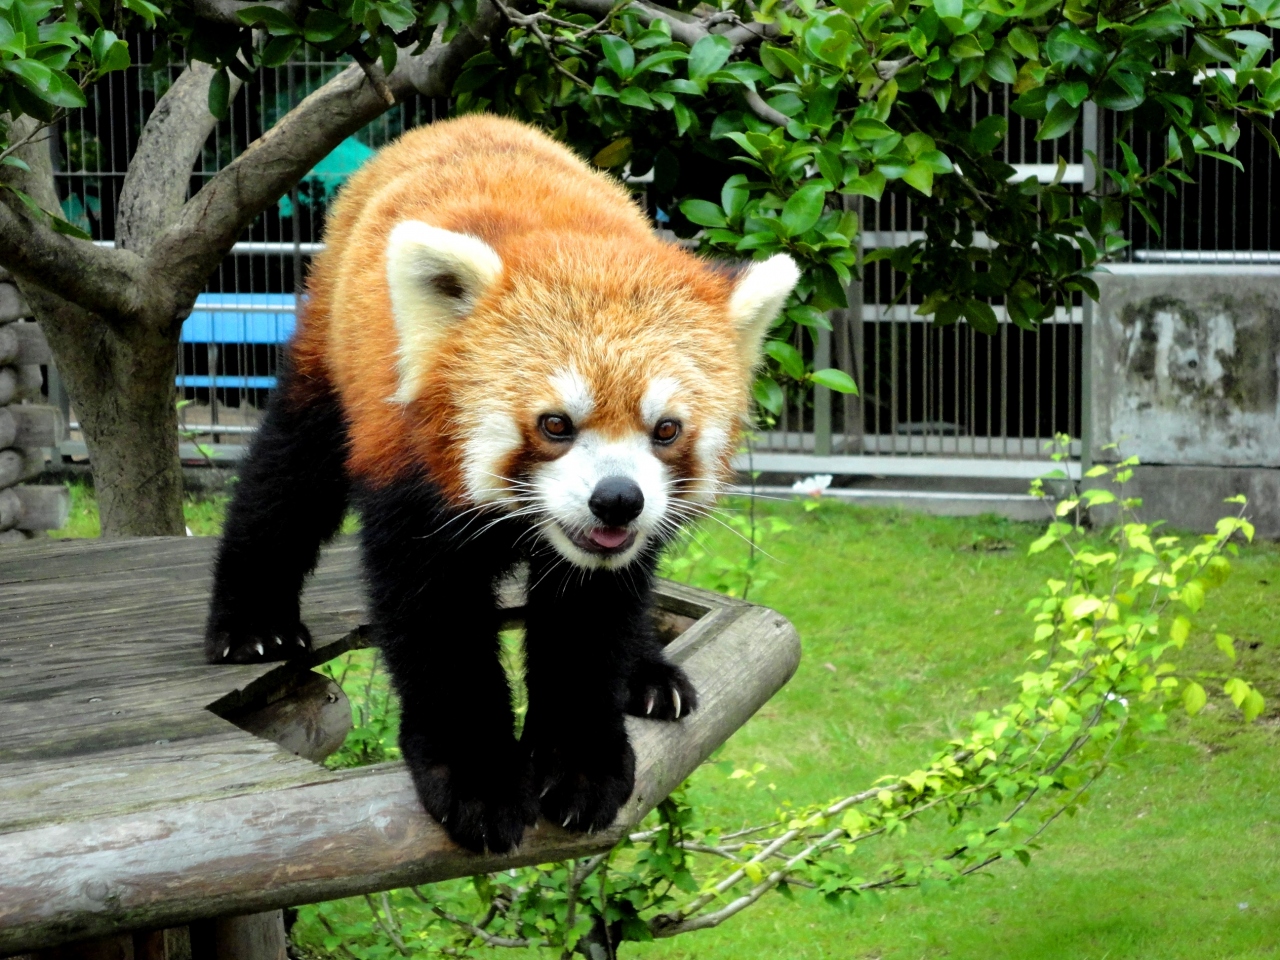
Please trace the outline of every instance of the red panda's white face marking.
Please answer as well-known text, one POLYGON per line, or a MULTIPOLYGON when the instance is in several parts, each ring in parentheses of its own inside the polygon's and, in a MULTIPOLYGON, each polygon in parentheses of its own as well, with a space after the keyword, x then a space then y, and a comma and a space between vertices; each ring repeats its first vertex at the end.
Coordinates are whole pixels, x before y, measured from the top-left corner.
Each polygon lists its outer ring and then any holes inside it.
POLYGON ((764 336, 799 275, 792 260, 782 255, 748 267, 733 286, 695 261, 656 243, 615 255, 594 238, 560 235, 497 252, 478 239, 412 222, 397 226, 390 236, 387 271, 400 341, 400 386, 394 400, 407 404, 425 400, 423 424, 440 423, 422 433, 424 459, 444 458, 437 480, 461 508, 487 505, 528 521, 534 533, 572 563, 584 568, 621 568, 662 542, 715 498, 749 401, 749 385, 764 336))

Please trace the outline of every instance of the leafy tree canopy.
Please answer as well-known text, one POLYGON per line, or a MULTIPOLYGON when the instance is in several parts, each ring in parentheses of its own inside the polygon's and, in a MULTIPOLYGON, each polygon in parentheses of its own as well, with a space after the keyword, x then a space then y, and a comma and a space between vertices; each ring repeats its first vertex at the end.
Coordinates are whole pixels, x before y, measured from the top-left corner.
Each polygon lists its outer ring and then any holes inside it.
MULTIPOLYGON (((698 234, 705 249, 743 257, 790 251, 806 271, 767 348, 770 373, 756 384, 762 407, 778 411, 786 381, 854 391, 846 373, 811 369, 792 336, 798 326, 817 334, 858 273, 859 200, 899 191, 924 215, 924 239, 868 254, 909 278, 922 316, 994 332, 1001 300, 1012 322, 1030 330, 1073 297, 1097 295, 1091 271, 1127 244, 1119 230, 1130 207, 1159 229, 1149 205, 1153 194, 1190 181, 1199 156, 1240 166, 1230 153, 1247 122, 1276 144, 1267 124, 1280 100, 1280 65, 1272 64, 1270 28, 1280 17, 1280 0, 721 0, 275 0, 115 0, 0 0, 0 97, 9 115, 0 131, 0 164, 20 165, 37 127, 83 105, 87 87, 131 61, 125 37, 149 30, 163 40, 160 56, 191 64, 148 123, 124 189, 131 201, 113 252, 55 235, 77 232, 22 189, 23 176, 0 166, 0 253, 15 273, 98 316, 171 330, 244 227, 337 144, 406 94, 452 95, 455 109, 511 113, 546 127, 606 168, 652 177, 652 190, 680 234, 698 234), (171 202, 185 190, 190 164, 210 129, 189 108, 196 95, 217 118, 256 69, 284 64, 305 46, 357 63, 299 104, 180 210, 171 202), (1037 139, 1051 142, 1080 129, 1093 106, 1118 114, 1117 169, 1095 170, 1083 192, 1053 179, 1013 182, 1003 149, 1008 121, 976 95, 996 90, 1014 112, 1038 123, 1037 139)), ((87 394, 95 381, 72 373, 68 383, 87 394)))

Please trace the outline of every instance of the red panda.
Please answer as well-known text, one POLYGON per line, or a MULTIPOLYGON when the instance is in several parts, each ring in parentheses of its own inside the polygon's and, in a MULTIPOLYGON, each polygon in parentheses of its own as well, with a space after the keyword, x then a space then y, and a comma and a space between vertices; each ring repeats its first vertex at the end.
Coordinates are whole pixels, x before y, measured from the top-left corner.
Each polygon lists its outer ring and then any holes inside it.
POLYGON ((683 522, 700 512, 727 475, 764 336, 799 277, 792 259, 780 254, 732 275, 657 237, 623 187, 533 128, 495 117, 469 116, 412 131, 376 155, 344 187, 332 211, 277 389, 240 475, 219 550, 204 651, 211 663, 275 659, 307 652, 311 638, 299 618, 298 596, 323 542, 334 534, 349 502, 358 508, 373 630, 402 703, 401 750, 425 807, 464 848, 509 851, 540 812, 569 829, 607 827, 633 787, 634 762, 623 722, 624 713, 676 721, 696 707, 696 693, 679 668, 666 661, 651 625, 649 592, 659 552, 683 522), (529 709, 518 741, 498 654, 495 582, 520 561, 530 567, 525 638, 529 709))

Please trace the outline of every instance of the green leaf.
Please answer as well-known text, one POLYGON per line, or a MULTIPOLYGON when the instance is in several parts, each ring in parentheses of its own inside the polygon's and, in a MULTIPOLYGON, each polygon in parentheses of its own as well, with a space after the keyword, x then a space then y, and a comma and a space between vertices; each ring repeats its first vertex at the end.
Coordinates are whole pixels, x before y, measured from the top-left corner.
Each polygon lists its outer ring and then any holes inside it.
POLYGON ((614 141, 599 151, 592 159, 593 164, 604 169, 610 169, 622 166, 630 159, 633 151, 633 143, 630 137, 623 137, 614 141))
POLYGON ((822 214, 827 194, 826 185, 820 182, 810 182, 801 188, 785 202, 780 219, 788 237, 795 237, 808 231, 816 224, 822 214))
POLYGON ((1182 703, 1189 716, 1196 716, 1206 705, 1207 697, 1203 687, 1197 682, 1189 681, 1184 688, 1182 696, 1182 703))
POLYGON ((1203 607, 1205 596, 1204 588, 1199 582, 1193 580, 1182 587, 1180 597, 1183 603, 1192 614, 1196 613, 1203 607))
POLYGON ((999 114, 993 114, 983 119, 975 125, 969 136, 970 142, 976 151, 984 155, 993 152, 1004 139, 1007 134, 1008 122, 1006 118, 999 114))
POLYGON ((1234 30, 1225 34, 1226 38, 1241 44, 1249 48, 1268 50, 1272 48, 1272 40, 1265 35, 1255 30, 1234 30))
POLYGON ((262 66, 269 68, 274 68, 282 66, 292 57, 302 42, 301 37, 272 37, 263 48, 261 55, 262 66))
POLYGON ((51 80, 45 98, 48 102, 56 106, 71 109, 81 108, 85 107, 87 102, 83 93, 76 82, 68 74, 55 69, 51 74, 51 80))
POLYGON ((676 78, 665 81, 657 88, 659 91, 701 96, 703 95, 703 90, 695 83, 689 80, 681 78, 676 78))
POLYGON ((56 216, 49 216, 49 224, 55 232, 73 237, 81 240, 92 241, 92 236, 88 232, 64 219, 56 216))
POLYGON ((689 55, 688 65, 689 77, 694 80, 703 79, 721 68, 728 59, 733 49, 732 43, 728 38, 718 35, 710 35, 702 38, 694 45, 689 55))
POLYGON ((874 169, 865 174, 849 182, 842 192, 851 195, 860 195, 867 196, 878 202, 882 196, 887 182, 885 176, 878 170, 874 169))
POLYGON ((652 100, 646 91, 638 87, 625 87, 619 95, 619 101, 630 106, 644 109, 653 110, 654 105, 652 100))
POLYGON ((12 74, 29 89, 38 94, 42 95, 48 92, 53 76, 51 69, 38 61, 30 59, 0 60, 0 69, 12 74))
POLYGON ((1233 640, 1229 635, 1222 633, 1215 634, 1215 646, 1234 663, 1237 657, 1233 640))
POLYGON ((265 25, 269 34, 273 36, 291 36, 302 33, 301 27, 287 13, 266 5, 255 5, 238 10, 236 14, 238 19, 247 26, 265 25))
POLYGON ((998 320, 994 311, 990 304, 974 299, 966 299, 961 306, 962 313, 972 326, 980 332, 989 335, 997 334, 999 327, 998 320))
POLYGON ((1179 648, 1183 647, 1189 636, 1191 625, 1190 620, 1184 615, 1179 614, 1173 621, 1170 628, 1170 640, 1179 648))
POLYGON ((412 6, 403 0, 396 2, 385 2, 378 5, 378 10, 382 23, 395 34, 400 34, 409 29, 416 22, 416 15, 412 6))
POLYGON ((748 181, 746 175, 738 174, 727 179, 721 191, 721 203, 726 217, 731 219, 741 213, 750 197, 750 192, 747 186, 748 181))
POLYGON ((895 131, 881 121, 873 119, 859 119, 850 124, 849 128, 853 136, 861 140, 870 141, 880 140, 894 135, 895 131))
POLYGON ((1197 153, 1201 155, 1211 157, 1227 163, 1235 167, 1243 173, 1244 167, 1241 161, 1234 157, 1217 151, 1207 150, 1198 150, 1197 153))
POLYGON ((635 67, 632 76, 639 76, 645 72, 663 64, 679 60, 687 59, 687 54, 682 51, 673 49, 666 49, 648 56, 635 67))
POLYGON ((122 0, 125 8, 141 16, 149 27, 155 27, 157 17, 162 16, 164 12, 158 7, 145 0, 122 0))
POLYGON ((1242 712, 1246 723, 1251 723, 1262 713, 1265 708, 1265 700, 1256 688, 1251 689, 1241 705, 1242 712))
POLYGON ((840 393, 858 395, 858 389, 854 380, 845 372, 835 368, 828 368, 812 372, 811 379, 815 383, 840 393))
POLYGON ((902 178, 908 184, 927 196, 931 196, 934 174, 934 170, 929 164, 922 161, 917 161, 908 167, 902 178))
POLYGON ((943 152, 936 150, 931 150, 923 153, 918 157, 918 161, 926 164, 932 169, 935 174, 945 174, 953 171, 954 167, 950 159, 943 152))
POLYGON ((1023 27, 1019 26, 1013 28, 1008 35, 1009 44, 1016 52, 1029 59, 1038 59, 1039 53, 1039 46, 1035 36, 1023 27))
POLYGON ((679 207, 682 214, 693 223, 703 226, 712 227, 724 227, 728 226, 728 221, 721 207, 713 203, 699 199, 689 199, 681 203, 679 207))
POLYGON ((993 79, 1001 83, 1012 84, 1017 80, 1017 70, 1011 57, 1000 48, 995 48, 986 54, 985 68, 988 75, 993 79))
POLYGON ((774 415, 781 414, 785 401, 785 396, 781 388, 772 378, 763 376, 756 379, 752 388, 753 397, 760 406, 774 415))
POLYGON ((230 88, 229 76, 225 68, 220 68, 214 75, 210 82, 208 93, 208 110, 217 119, 225 119, 228 111, 230 88))
POLYGON ((623 79, 628 79, 632 74, 635 68, 635 54, 633 49, 626 40, 611 34, 606 34, 601 37, 602 49, 606 60, 616 75, 623 79))
POLYGON ((1079 106, 1073 106, 1064 100, 1059 100, 1050 110, 1035 137, 1037 141, 1055 139, 1071 131, 1075 126, 1079 116, 1080 110, 1079 106))
POLYGON ((806 363, 797 349, 785 341, 777 340, 769 340, 763 345, 764 352, 775 360, 786 374, 796 380, 803 380, 805 376, 806 363))
POLYGON ((945 18, 960 19, 963 15, 963 0, 934 0, 933 7, 938 17, 945 18))
POLYGON ((303 33, 307 43, 320 44, 336 39, 352 26, 350 21, 327 9, 313 9, 308 15, 304 23, 303 33))

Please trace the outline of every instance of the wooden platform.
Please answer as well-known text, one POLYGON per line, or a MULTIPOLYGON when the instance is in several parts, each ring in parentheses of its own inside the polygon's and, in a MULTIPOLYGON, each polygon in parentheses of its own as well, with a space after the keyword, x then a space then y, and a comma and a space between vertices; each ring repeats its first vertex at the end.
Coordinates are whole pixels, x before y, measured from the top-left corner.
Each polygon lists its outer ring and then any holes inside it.
MULTIPOLYGON (((43 543, 0 549, 0 955, 126 932, 148 930, 565 858, 608 848, 779 689, 798 664, 799 644, 791 624, 771 610, 673 584, 662 584, 659 605, 671 657, 684 666, 700 691, 700 711, 678 724, 629 720, 637 755, 637 788, 618 823, 604 834, 583 837, 540 822, 512 855, 473 855, 454 846, 420 808, 407 773, 398 762, 334 773, 290 751, 324 751, 324 718, 347 708, 309 669, 363 642, 363 596, 355 544, 344 541, 328 549, 304 597, 303 611, 318 648, 305 663, 209 666, 203 662, 201 640, 214 542, 203 538, 43 543)), ((510 596, 512 619, 519 621, 519 585, 510 596)))

